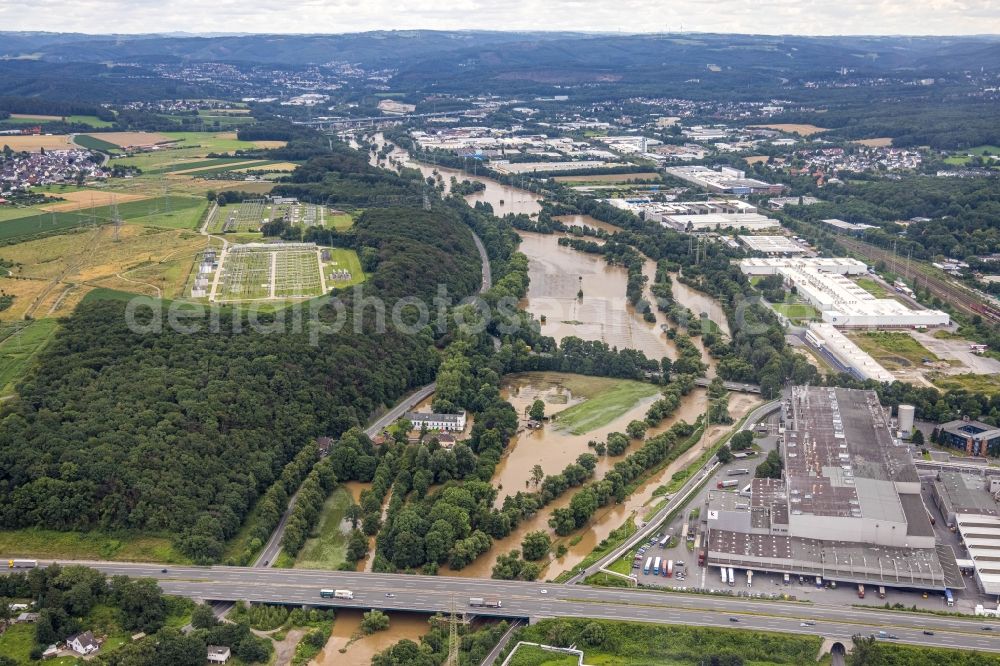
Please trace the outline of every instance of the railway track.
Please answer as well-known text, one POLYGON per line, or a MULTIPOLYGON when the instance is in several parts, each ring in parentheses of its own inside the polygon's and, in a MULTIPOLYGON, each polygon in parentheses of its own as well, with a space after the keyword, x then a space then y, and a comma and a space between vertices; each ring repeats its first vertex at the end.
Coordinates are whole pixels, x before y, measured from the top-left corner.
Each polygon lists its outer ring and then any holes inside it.
MULTIPOLYGON (((917 282, 922 282, 933 295, 966 315, 979 315, 986 319, 995 323, 1000 323, 1000 309, 978 297, 967 289, 947 279, 917 270, 917 282)), ((838 242, 853 251, 873 261, 882 261, 893 272, 899 275, 909 275, 914 272, 912 263, 905 260, 888 251, 858 240, 846 238, 838 238, 838 242)))

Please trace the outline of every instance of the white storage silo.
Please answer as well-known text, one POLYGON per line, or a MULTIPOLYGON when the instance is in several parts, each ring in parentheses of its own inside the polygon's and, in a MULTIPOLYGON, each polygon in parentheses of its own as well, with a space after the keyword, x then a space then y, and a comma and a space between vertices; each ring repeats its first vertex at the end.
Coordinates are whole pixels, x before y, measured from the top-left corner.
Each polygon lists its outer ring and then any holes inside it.
POLYGON ((914 420, 915 408, 913 405, 903 404, 898 405, 898 428, 904 437, 908 437, 912 431, 914 426, 914 420))

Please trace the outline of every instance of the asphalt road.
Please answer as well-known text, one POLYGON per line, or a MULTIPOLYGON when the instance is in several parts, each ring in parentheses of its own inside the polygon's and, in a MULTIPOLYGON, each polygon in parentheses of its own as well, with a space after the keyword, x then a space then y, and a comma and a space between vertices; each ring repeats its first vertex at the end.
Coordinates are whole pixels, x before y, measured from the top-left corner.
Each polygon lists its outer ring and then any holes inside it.
MULTIPOLYGON (((688 500, 689 491, 703 480, 702 472, 714 465, 714 457, 708 460, 701 469, 693 471, 688 480, 663 508, 659 511, 641 528, 620 546, 568 581, 570 585, 578 583, 616 560, 642 542, 646 541, 650 535, 658 531, 660 525, 672 511, 688 500)), ((739 429, 739 431, 754 429, 759 421, 777 409, 780 405, 780 401, 772 401, 759 406, 750 413, 739 429)))
POLYGON ((848 642, 853 634, 873 634, 881 630, 898 637, 897 641, 924 645, 1000 652, 1000 623, 993 621, 791 602, 765 601, 733 597, 527 582, 469 579, 437 576, 229 567, 182 567, 127 563, 80 562, 108 574, 155 578, 166 593, 204 600, 296 604, 367 609, 376 608, 388 611, 448 612, 453 608, 468 608, 469 596, 496 596, 502 600, 502 609, 470 608, 476 615, 519 618, 575 617, 720 627, 819 635, 848 642), (320 588, 351 589, 354 600, 322 599, 320 588), (982 626, 996 626, 992 632, 983 631, 982 626), (934 635, 924 635, 923 630, 932 630, 934 635))

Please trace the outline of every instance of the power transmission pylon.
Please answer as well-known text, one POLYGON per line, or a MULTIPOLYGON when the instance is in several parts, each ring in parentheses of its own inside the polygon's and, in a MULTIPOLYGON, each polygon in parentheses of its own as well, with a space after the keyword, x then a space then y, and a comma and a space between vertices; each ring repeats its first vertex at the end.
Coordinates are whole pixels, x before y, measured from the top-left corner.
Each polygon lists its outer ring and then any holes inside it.
POLYGON ((457 628, 458 622, 455 609, 455 600, 452 596, 449 623, 448 655, 445 662, 446 666, 458 666, 459 662, 459 641, 457 628))
POLYGON ((122 220, 120 216, 117 204, 117 200, 113 196, 112 205, 112 209, 111 213, 114 232, 114 241, 117 242, 120 240, 120 231, 122 224, 122 220))

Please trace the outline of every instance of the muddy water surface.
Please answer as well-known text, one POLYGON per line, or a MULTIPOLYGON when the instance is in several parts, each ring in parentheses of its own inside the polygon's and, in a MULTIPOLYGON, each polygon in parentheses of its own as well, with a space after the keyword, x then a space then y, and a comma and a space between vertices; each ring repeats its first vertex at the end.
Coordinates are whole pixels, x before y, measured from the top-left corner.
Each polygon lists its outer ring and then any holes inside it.
POLYGON ((402 639, 409 639, 419 644, 420 637, 428 632, 428 615, 412 613, 389 613, 390 621, 390 629, 366 636, 361 634, 360 628, 363 612, 359 610, 338 610, 336 616, 331 636, 323 650, 310 662, 310 666, 358 666, 370 664, 375 655, 402 639), (356 636, 361 636, 356 640, 350 640, 356 636))

